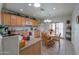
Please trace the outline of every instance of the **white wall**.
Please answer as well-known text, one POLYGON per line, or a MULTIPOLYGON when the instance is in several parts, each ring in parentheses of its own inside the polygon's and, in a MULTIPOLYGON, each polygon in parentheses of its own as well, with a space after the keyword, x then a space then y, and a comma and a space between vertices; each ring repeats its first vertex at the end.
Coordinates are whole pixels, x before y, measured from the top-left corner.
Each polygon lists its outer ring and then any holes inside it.
MULTIPOLYGON (((66 16, 54 18, 49 18, 53 21, 51 22, 63 22, 64 24, 64 29, 63 27, 64 31, 64 37, 65 39, 66 27, 66 22, 67 20, 71 20, 71 15, 66 16)), ((42 23, 41 24, 40 28, 41 27, 40 31, 41 29, 43 32, 43 30, 47 31, 48 29, 48 25, 51 23, 46 24, 42 23)))
POLYGON ((79 16, 79 4, 76 4, 75 8, 72 15, 72 42, 75 48, 76 55, 77 54, 79 54, 79 33, 78 35, 79 31, 79 24, 76 22, 77 18, 78 14, 79 16))

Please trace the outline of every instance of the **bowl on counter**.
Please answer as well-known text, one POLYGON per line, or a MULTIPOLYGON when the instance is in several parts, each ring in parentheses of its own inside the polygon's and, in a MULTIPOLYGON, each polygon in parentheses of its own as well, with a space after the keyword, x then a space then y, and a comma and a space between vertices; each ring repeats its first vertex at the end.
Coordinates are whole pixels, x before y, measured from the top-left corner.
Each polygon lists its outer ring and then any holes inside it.
POLYGON ((21 40, 19 43, 19 47, 21 48, 25 46, 26 45, 26 41, 25 40, 21 40))
POLYGON ((30 40, 30 36, 23 36, 22 39, 23 40, 29 41, 30 40))

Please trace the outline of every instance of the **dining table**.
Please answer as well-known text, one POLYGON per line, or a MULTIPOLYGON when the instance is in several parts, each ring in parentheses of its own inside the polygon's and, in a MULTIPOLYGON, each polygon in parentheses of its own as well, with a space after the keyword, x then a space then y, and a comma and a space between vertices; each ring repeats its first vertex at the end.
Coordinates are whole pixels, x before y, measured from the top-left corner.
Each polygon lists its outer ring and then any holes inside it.
POLYGON ((60 47, 60 35, 62 34, 58 33, 60 34, 51 34, 47 35, 51 38, 49 39, 55 42, 58 42, 59 44, 59 49, 60 47))

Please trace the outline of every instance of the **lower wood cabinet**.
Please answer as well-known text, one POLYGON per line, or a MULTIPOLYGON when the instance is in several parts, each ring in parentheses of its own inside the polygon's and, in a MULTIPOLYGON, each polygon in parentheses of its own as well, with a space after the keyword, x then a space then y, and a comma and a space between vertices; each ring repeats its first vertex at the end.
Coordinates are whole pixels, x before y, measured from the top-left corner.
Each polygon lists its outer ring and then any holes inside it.
POLYGON ((40 37, 40 31, 39 30, 35 30, 34 33, 34 37, 36 38, 40 37))
POLYGON ((38 42, 32 45, 31 46, 24 49, 19 52, 20 55, 41 55, 41 41, 38 42))

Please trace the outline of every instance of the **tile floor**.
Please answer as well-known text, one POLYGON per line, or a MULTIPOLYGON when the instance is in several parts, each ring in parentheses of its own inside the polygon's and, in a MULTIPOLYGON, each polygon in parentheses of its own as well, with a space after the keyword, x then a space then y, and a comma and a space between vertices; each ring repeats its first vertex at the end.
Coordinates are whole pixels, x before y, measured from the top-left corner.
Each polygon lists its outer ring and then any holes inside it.
POLYGON ((43 55, 75 55, 75 51, 72 43, 71 42, 71 41, 63 39, 60 40, 61 44, 60 42, 60 49, 57 41, 56 44, 50 48, 47 49, 43 43, 42 46, 41 50, 42 48, 41 53, 43 55))

